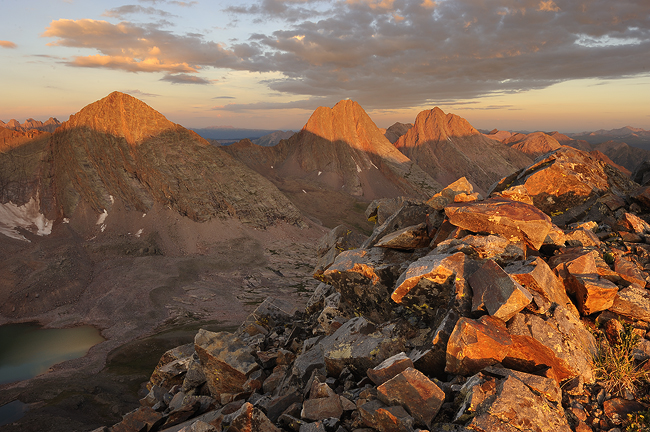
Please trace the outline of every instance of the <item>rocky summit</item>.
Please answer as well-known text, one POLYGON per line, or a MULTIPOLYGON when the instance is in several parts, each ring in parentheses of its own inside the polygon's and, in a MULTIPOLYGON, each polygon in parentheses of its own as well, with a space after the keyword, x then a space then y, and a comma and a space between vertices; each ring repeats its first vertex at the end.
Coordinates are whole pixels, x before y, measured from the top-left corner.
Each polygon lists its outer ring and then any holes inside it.
POLYGON ((427 200, 383 198, 372 203, 367 212, 376 222, 372 235, 365 240, 338 226, 319 242, 321 260, 314 274, 321 282, 304 310, 295 310, 290 304, 268 297, 234 333, 198 331, 193 343, 170 350, 161 359, 149 381, 141 405, 108 429, 112 431, 405 431, 620 431, 649 409, 650 295, 648 290, 650 263, 650 207, 642 189, 587 153, 571 148, 560 148, 503 181, 483 200, 467 179, 460 179, 427 200), (610 354, 624 352, 622 360, 635 378, 625 382, 610 354))

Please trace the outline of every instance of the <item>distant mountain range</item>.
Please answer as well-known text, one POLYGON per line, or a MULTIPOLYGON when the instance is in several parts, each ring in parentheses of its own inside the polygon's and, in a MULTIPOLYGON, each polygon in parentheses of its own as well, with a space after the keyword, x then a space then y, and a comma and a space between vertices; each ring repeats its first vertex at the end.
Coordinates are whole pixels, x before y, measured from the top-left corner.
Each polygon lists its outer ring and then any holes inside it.
POLYGON ((274 146, 281 138, 287 138, 286 134, 288 133, 293 134, 293 131, 284 131, 264 129, 254 129, 227 127, 210 127, 206 128, 189 128, 205 139, 215 140, 221 143, 230 143, 245 139, 249 139, 254 141, 262 137, 275 136, 282 136, 276 141, 272 138, 267 139, 262 145, 270 145, 267 143, 272 141, 274 146))
POLYGON ((616 141, 623 142, 631 146, 643 148, 650 151, 650 131, 629 126, 624 126, 626 127, 609 130, 603 130, 603 129, 591 132, 571 133, 567 133, 566 135, 575 140, 583 140, 588 142, 593 145, 600 144, 609 141, 616 141))
POLYGON ((493 130, 484 136, 501 142, 525 153, 532 157, 536 157, 558 148, 563 145, 589 152, 596 157, 615 166, 629 176, 644 160, 650 160, 650 132, 642 129, 628 127, 609 131, 600 131, 591 133, 573 134, 562 134, 558 132, 536 132, 527 134, 515 132, 493 130), (614 135, 621 139, 625 139, 638 144, 646 142, 646 146, 631 145, 625 142, 611 139, 614 135))
POLYGON ((55 118, 51 117, 45 122, 39 121, 32 118, 27 119, 24 123, 20 123, 15 119, 11 119, 7 124, 0 120, 0 126, 11 130, 22 131, 37 130, 49 132, 53 132, 62 124, 55 118))

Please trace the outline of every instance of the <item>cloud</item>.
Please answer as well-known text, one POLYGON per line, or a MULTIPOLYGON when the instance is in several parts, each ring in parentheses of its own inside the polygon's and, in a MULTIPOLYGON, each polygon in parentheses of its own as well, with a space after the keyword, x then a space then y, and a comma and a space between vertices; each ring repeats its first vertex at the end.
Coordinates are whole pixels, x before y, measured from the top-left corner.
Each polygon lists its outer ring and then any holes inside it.
POLYGON ((299 100, 287 102, 260 102, 244 104, 230 104, 212 107, 212 110, 235 112, 244 112, 260 110, 264 111, 276 109, 300 109, 312 111, 319 106, 332 106, 339 100, 334 98, 310 98, 305 100, 299 100))
POLYGON ((0 40, 0 47, 5 48, 14 49, 12 48, 17 48, 17 45, 14 43, 10 41, 8 41, 0 40))
MULTIPOLYGON (((563 81, 588 78, 611 79, 648 73, 647 54, 650 50, 650 2, 643 0, 591 0, 587 3, 564 0, 484 0, 480 2, 465 0, 258 0, 225 9, 238 27, 263 22, 247 40, 233 42, 208 40, 201 34, 178 34, 161 30, 160 26, 87 20, 54 20, 42 36, 57 38, 50 45, 92 49, 95 53, 70 60, 70 66, 111 68, 135 72, 163 72, 169 74, 164 80, 189 81, 184 76, 202 79, 201 72, 211 68, 256 72, 272 72, 275 78, 259 81, 273 91, 303 100, 284 104, 229 104, 217 109, 246 110, 306 106, 317 101, 336 101, 349 96, 368 109, 409 108, 543 88, 563 81)), ((152 5, 172 3, 148 0, 152 5)))
POLYGON ((124 19, 127 15, 134 14, 142 14, 159 16, 164 17, 171 17, 176 16, 170 13, 163 10, 152 7, 145 7, 137 5, 126 5, 118 7, 105 11, 102 16, 124 19))
POLYGON ((186 74, 167 74, 160 80, 170 82, 174 84, 197 84, 204 85, 211 84, 211 81, 200 77, 186 74))
POLYGON ((144 92, 137 89, 132 89, 134 90, 123 90, 122 92, 138 98, 143 97, 157 97, 161 95, 144 92))
POLYGON ((159 29, 154 26, 140 26, 127 22, 113 24, 106 21, 86 19, 78 20, 60 19, 51 23, 42 36, 58 38, 55 42, 50 42, 48 46, 59 46, 95 49, 99 54, 79 56, 68 62, 69 66, 116 69, 132 72, 196 73, 205 66, 222 67, 235 69, 240 60, 233 52, 216 43, 203 41, 199 35, 178 35, 159 29))

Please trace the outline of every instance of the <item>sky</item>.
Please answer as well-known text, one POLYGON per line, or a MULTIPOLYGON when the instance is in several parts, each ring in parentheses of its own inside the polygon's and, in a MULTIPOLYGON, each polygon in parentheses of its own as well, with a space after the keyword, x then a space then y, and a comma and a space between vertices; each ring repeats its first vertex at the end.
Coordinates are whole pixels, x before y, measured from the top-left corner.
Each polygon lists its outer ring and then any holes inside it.
POLYGON ((128 92, 184 127, 231 126, 241 128, 299 130, 318 106, 330 106, 347 98, 358 101, 380 128, 398 122, 413 122, 419 112, 437 107, 465 118, 480 129, 577 132, 630 126, 650 129, 650 0, 224 0, 122 0, 2 0, 3 24, 0 28, 0 120, 35 118, 45 122, 51 115, 62 121, 89 104, 115 91, 128 92))

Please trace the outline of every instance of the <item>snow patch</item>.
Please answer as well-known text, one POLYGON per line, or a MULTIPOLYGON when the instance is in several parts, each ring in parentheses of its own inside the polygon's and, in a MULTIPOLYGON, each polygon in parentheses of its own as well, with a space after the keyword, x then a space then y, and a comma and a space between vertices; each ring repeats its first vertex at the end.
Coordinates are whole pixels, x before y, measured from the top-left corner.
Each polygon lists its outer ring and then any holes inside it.
POLYGON ((109 198, 111 202, 111 204, 114 204, 115 200, 113 196, 111 195, 109 195, 109 198))
POLYGON ((323 173, 321 171, 318 171, 318 176, 319 176, 323 173))
POLYGON ((54 221, 47 219, 44 215, 39 212, 39 205, 38 198, 32 197, 29 202, 21 206, 17 206, 11 202, 4 204, 0 204, 0 233, 12 238, 29 242, 30 241, 18 232, 17 228, 21 228, 29 230, 40 236, 49 235, 52 229, 54 221))
POLYGON ((106 225, 105 224, 101 224, 101 227, 100 228, 101 232, 104 232, 106 228, 106 225))
POLYGON ((307 192, 303 189, 302 188, 302 192, 306 194, 307 192))
POLYGON ((362 169, 358 166, 360 165, 356 164, 356 168, 358 173, 362 172, 362 169))
POLYGON ((62 222, 65 224, 69 224, 70 220, 69 218, 63 218, 62 222))
POLYGON ((370 162, 370 163, 374 168, 378 170, 378 168, 374 163, 370 162))
POLYGON ((135 233, 135 237, 139 239, 143 232, 143 229, 142 228, 140 229, 135 233))
POLYGON ((142 218, 145 218, 147 214, 145 213, 143 213, 142 218))
POLYGON ((106 219, 108 215, 108 213, 106 209, 104 209, 102 214, 100 214, 96 223, 96 225, 102 225, 106 219))

